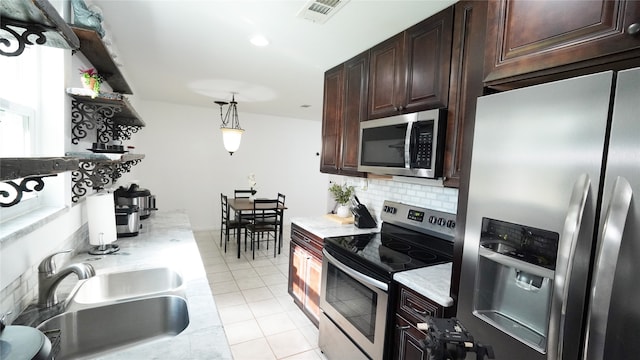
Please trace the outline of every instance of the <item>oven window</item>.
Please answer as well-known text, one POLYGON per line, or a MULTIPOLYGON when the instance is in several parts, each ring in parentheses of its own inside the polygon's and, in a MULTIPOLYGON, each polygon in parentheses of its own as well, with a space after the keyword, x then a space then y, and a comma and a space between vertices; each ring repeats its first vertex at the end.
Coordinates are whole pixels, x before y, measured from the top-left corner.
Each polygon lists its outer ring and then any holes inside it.
POLYGON ((362 129, 362 142, 361 165, 372 166, 405 167, 405 152, 404 154, 407 124, 395 125, 362 129))
POLYGON ((326 290, 326 301, 356 328, 368 339, 374 343, 375 324, 376 318, 377 294, 340 270, 328 262, 326 290))

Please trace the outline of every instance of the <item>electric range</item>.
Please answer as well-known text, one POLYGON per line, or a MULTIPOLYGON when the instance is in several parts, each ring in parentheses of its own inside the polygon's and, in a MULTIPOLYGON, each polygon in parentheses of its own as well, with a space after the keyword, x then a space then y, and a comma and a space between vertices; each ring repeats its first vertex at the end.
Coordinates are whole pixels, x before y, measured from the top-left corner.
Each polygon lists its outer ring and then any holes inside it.
POLYGON ((380 218, 383 222, 379 233, 324 238, 320 305, 321 311, 319 333, 319 347, 328 358, 371 359, 390 359, 392 336, 390 316, 396 295, 392 281, 394 273, 450 262, 453 256, 453 244, 456 215, 385 200, 380 218))

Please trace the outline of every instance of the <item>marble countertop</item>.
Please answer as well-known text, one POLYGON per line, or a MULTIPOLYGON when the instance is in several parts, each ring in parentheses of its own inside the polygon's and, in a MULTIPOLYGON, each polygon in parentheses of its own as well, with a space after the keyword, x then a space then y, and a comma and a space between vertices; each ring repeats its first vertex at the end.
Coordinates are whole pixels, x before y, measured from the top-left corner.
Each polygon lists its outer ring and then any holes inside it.
POLYGON ((342 224, 327 217, 323 216, 315 216, 313 217, 299 217, 291 219, 291 223, 295 223, 297 225, 321 238, 337 236, 345 236, 378 232, 381 230, 379 228, 362 229, 358 228, 353 224, 342 224))
POLYGON ((453 299, 449 296, 450 292, 450 281, 452 269, 452 262, 418 269, 399 272, 394 274, 393 279, 417 292, 435 302, 445 307, 453 306, 453 299))
POLYGON ((70 262, 88 262, 94 267, 97 273, 138 269, 153 267, 169 267, 181 274, 186 284, 186 293, 189 315, 189 324, 183 332, 174 337, 159 339, 99 356, 91 359, 232 359, 231 353, 206 275, 197 244, 194 238, 188 217, 184 211, 164 211, 160 210, 141 222, 142 228, 138 236, 118 239, 119 251, 111 255, 98 256, 81 253, 72 258, 70 262))

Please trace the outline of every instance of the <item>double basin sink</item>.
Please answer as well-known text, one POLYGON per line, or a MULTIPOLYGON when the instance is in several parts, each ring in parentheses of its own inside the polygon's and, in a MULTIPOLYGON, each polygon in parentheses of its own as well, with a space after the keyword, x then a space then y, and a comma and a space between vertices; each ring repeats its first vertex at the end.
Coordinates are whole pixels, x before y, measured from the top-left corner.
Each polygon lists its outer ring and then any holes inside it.
POLYGON ((41 323, 36 328, 45 333, 52 331, 60 331, 60 348, 56 359, 90 358, 96 354, 119 349, 161 338, 175 336, 183 331, 189 324, 189 317, 184 284, 180 274, 168 268, 161 267, 147 269, 99 274, 80 283, 72 292, 65 312, 55 316, 41 323))

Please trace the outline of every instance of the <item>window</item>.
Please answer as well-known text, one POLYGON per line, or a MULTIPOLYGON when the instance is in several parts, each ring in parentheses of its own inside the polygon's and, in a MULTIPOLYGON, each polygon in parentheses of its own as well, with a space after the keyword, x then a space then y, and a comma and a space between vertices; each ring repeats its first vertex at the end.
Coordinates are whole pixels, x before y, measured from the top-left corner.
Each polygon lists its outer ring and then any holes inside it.
POLYGON ((0 97, 0 157, 28 157, 34 155, 35 134, 34 123, 35 111, 31 108, 14 103, 0 97))
MULTIPOLYGON (((64 85, 65 71, 61 71, 64 67, 64 52, 59 49, 35 45, 31 45, 19 56, 12 57, 0 56, 0 120, 0 157, 29 157, 60 156, 64 154, 64 85)), ((22 199, 17 205, 0 209, 0 224, 46 206, 60 207, 65 205, 64 189, 66 181, 64 176, 45 178, 45 186, 42 191, 23 192, 22 199)), ((0 182, 0 190, 8 191, 12 196, 16 193, 12 186, 0 182)), ((4 204, 16 198, 3 199, 4 204)), ((21 183, 18 178, 15 183, 21 183)))

